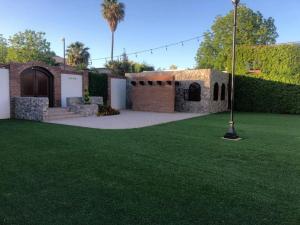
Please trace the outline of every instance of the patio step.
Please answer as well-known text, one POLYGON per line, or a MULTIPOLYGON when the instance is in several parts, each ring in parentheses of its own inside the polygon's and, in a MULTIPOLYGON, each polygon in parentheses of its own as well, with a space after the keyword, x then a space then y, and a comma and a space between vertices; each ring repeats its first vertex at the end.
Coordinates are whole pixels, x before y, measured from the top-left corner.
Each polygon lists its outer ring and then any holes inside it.
POLYGON ((82 115, 74 113, 75 112, 71 112, 66 108, 49 108, 48 113, 48 115, 45 121, 50 121, 55 120, 66 119, 82 117, 82 115))

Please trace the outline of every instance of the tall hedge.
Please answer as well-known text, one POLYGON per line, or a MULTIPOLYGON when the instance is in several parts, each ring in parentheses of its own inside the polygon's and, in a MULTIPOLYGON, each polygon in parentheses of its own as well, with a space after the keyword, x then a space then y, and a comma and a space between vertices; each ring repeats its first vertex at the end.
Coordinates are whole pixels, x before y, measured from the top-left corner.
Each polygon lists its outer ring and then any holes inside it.
POLYGON ((238 75, 240 76, 236 76, 235 97, 235 106, 236 110, 240 111, 257 112, 280 113, 295 114, 300 114, 300 79, 293 84, 263 79, 263 77, 257 78, 259 77, 244 76, 238 75))
POLYGON ((92 96, 102 96, 105 104, 106 104, 107 100, 108 92, 108 78, 107 74, 101 74, 94 72, 89 72, 89 94, 92 96))
MULTIPOLYGON (((285 44, 283 45, 255 46, 238 46, 237 51, 237 72, 240 74, 246 74, 249 70, 254 69, 259 69, 264 74, 274 74, 277 79, 286 78, 287 75, 292 76, 300 73, 300 45, 294 44, 285 44)), ((227 66, 228 71, 232 70, 231 69, 231 57, 228 57, 227 66)))

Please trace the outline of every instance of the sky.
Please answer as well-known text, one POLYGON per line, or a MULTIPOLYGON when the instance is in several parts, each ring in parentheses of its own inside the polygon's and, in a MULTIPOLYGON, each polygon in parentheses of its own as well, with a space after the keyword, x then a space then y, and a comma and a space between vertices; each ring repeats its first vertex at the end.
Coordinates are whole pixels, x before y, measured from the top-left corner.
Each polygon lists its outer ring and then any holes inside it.
MULTIPOLYGON (((51 47, 58 55, 63 56, 62 37, 65 37, 67 45, 76 41, 80 41, 90 48, 91 58, 95 59, 110 56, 111 38, 111 33, 106 21, 102 17, 100 13, 101 0, 0 0, 0 34, 7 38, 15 33, 29 29, 45 32, 47 40, 51 43, 51 47)), ((177 42, 201 35, 210 28, 216 16, 227 14, 232 8, 231 0, 119 0, 126 4, 126 16, 124 21, 119 24, 115 37, 115 56, 123 53, 124 49, 129 53, 177 42)), ((284 1, 280 0, 241 0, 241 2, 256 11, 260 11, 265 17, 274 17, 279 35, 277 42, 289 42, 300 41, 300 31, 299 27, 300 17, 300 0, 294 0, 284 1)), ((140 62, 145 62, 158 68, 168 69, 173 63, 181 69, 195 67, 195 56, 200 43, 195 40, 182 45, 161 50, 130 57, 129 59, 140 62)), ((101 67, 105 64, 105 60, 93 60, 92 66, 101 67)))

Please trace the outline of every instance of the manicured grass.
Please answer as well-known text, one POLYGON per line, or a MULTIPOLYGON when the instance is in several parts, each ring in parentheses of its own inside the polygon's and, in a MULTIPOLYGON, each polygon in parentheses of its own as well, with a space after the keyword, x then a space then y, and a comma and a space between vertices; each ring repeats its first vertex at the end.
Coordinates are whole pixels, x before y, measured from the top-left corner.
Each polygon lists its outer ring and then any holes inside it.
POLYGON ((237 117, 237 131, 244 139, 239 142, 228 142, 220 138, 227 129, 228 114, 220 114, 141 129, 111 131, 80 128, 21 121, 0 121, 0 225, 19 225, 23 224, 38 225, 138 225, 191 225, 195 224, 256 225, 281 225, 300 224, 300 116, 240 113, 237 117))

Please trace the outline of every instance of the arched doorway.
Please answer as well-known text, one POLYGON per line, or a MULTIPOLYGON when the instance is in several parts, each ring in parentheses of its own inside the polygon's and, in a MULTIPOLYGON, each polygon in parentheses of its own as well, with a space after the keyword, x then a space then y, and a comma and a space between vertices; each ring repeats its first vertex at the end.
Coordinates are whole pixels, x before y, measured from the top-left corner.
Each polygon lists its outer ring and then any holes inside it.
POLYGON ((47 70, 41 67, 32 67, 25 70, 21 73, 21 96, 24 97, 48 97, 49 99, 49 106, 53 108, 53 75, 47 70))

